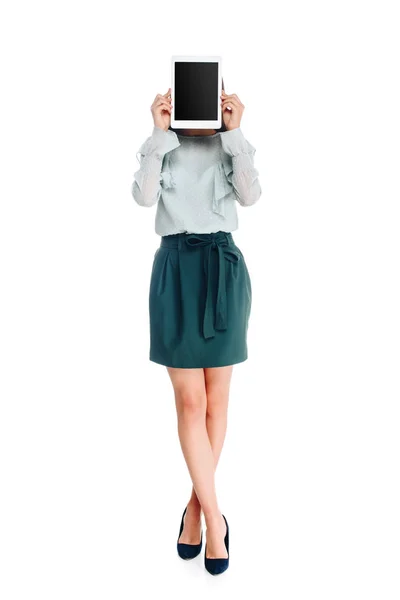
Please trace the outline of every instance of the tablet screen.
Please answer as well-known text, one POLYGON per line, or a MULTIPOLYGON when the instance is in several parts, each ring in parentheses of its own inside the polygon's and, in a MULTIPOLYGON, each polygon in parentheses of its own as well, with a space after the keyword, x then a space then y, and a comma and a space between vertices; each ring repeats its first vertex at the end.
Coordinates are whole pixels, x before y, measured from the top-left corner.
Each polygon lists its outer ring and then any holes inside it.
POLYGON ((174 75, 175 83, 175 119, 180 121, 191 120, 218 120, 218 62, 175 62, 175 71, 174 75))

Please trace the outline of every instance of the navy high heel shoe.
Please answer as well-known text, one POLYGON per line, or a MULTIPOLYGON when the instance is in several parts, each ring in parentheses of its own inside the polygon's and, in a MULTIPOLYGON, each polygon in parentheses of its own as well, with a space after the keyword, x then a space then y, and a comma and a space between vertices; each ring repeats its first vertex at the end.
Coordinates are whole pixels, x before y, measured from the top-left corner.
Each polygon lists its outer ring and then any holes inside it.
MULTIPOLYGON (((195 558, 201 551, 202 545, 202 531, 201 533, 201 538, 199 544, 191 544, 181 543, 177 541, 177 549, 178 553, 181 558, 186 560, 195 558)), ((179 540, 183 530, 184 524, 184 518, 187 508, 186 506, 182 516, 182 517, 178 539, 179 540)))
POLYGON ((228 523, 224 515, 222 515, 225 521, 226 525, 226 534, 224 540, 228 556, 227 558, 206 558, 207 543, 205 547, 205 567, 208 572, 213 575, 216 575, 226 571, 229 565, 229 528, 228 523))

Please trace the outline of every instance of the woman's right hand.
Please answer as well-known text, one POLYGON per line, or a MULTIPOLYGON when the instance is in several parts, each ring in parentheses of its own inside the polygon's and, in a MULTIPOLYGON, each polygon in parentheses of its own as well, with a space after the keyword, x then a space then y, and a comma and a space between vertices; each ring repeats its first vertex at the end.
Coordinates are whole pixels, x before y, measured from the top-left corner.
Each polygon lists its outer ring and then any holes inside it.
POLYGON ((165 95, 157 94, 151 106, 151 110, 153 117, 154 125, 165 130, 165 132, 169 128, 171 121, 172 104, 171 93, 171 88, 170 87, 165 95))

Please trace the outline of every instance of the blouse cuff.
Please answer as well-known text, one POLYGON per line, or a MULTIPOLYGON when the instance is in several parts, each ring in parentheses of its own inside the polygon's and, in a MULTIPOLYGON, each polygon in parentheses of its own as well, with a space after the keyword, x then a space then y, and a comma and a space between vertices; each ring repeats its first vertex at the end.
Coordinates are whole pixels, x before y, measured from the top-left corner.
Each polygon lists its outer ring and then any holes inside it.
POLYGON ((223 132, 222 131, 220 135, 223 149, 228 155, 232 156, 236 156, 242 153, 251 153, 254 149, 249 143, 244 136, 242 131, 240 127, 234 129, 223 132))
POLYGON ((174 149, 180 145, 178 138, 175 132, 168 130, 161 129, 161 128, 154 125, 152 135, 153 149, 160 155, 164 155, 168 152, 174 149))

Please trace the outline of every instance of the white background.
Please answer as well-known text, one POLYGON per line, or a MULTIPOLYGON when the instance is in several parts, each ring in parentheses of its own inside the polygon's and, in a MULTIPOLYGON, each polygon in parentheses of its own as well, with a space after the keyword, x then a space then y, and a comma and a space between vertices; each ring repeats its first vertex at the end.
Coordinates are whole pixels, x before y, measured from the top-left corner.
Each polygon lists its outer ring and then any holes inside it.
POLYGON ((177 599, 228 598, 233 592, 253 599, 399 599, 399 398, 400 331, 399 248, 400 151, 399 24, 395 2, 379 1, 201 3, 200 7, 183 2, 80 2, 4 2, 1 11, 1 213, 0 217, 1 351, 0 594, 3 599, 147 599, 169 595, 177 599), (215 579, 204 570, 203 554, 192 562, 180 561, 175 549, 181 515, 190 493, 190 479, 179 445, 172 387, 165 368, 148 361, 148 289, 152 259, 160 240, 154 231, 155 210, 137 206, 130 193, 138 147, 152 131, 150 106, 156 94, 169 89, 171 54, 222 54, 226 93, 236 93, 246 106, 241 128, 256 150, 255 159, 264 193, 255 207, 238 208, 240 225, 233 237, 245 255, 252 279, 253 305, 249 333, 249 360, 233 368, 227 437, 217 472, 218 502, 230 525, 230 570, 215 579))

